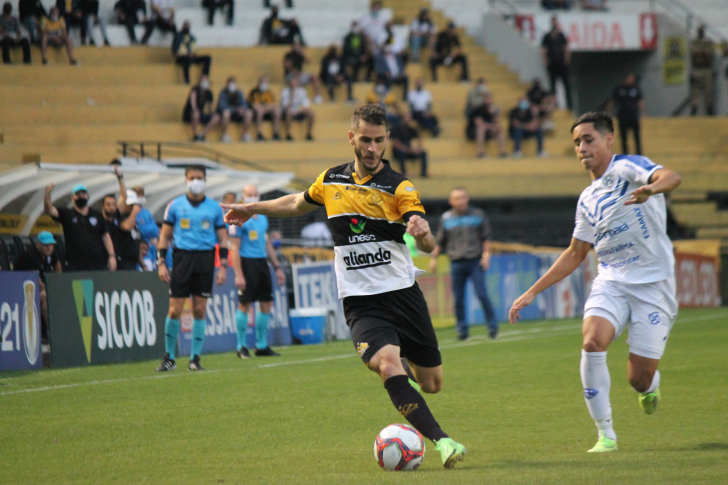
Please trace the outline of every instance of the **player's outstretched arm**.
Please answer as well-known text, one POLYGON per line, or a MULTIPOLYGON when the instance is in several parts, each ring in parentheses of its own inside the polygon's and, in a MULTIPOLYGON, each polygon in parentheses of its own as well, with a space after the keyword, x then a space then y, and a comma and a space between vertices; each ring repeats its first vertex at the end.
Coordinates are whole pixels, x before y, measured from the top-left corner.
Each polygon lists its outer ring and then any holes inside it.
POLYGON ((659 169, 654 172, 650 178, 650 184, 641 186, 631 193, 631 198, 624 202, 624 205, 643 204, 650 196, 661 193, 669 193, 676 189, 682 182, 681 176, 677 172, 666 169, 659 169))
POLYGON ((586 242, 572 238, 570 246, 561 255, 546 273, 525 293, 515 300, 509 312, 509 320, 511 324, 515 323, 520 317, 519 313, 521 309, 531 304, 535 297, 543 291, 572 273, 585 259, 592 245, 586 242))
POLYGON ((304 193, 292 194, 272 200, 243 204, 221 204, 222 209, 227 211, 224 217, 225 222, 229 224, 241 225, 256 214, 274 217, 293 217, 301 215, 316 209, 318 206, 307 202, 304 197, 304 193))

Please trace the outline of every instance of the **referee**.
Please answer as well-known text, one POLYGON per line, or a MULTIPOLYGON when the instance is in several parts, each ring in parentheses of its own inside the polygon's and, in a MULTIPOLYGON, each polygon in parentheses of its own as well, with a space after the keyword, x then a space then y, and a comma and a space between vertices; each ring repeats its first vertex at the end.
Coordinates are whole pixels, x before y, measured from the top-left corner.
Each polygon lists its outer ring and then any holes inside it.
POLYGON ((188 370, 201 372, 200 358, 206 327, 205 314, 207 299, 211 297, 214 278, 219 286, 224 284, 226 278, 227 258, 227 234, 222 212, 218 203, 204 196, 206 173, 205 167, 200 165, 188 165, 184 171, 188 193, 172 200, 167 206, 159 241, 157 262, 160 280, 170 284, 170 296, 169 311, 165 324, 165 346, 166 352, 163 362, 155 369, 161 372, 175 370, 175 351, 177 338, 180 328, 180 315, 186 298, 191 295, 193 316, 191 355, 188 370), (170 241, 174 236, 173 269, 170 275, 165 263, 170 241), (221 266, 215 276, 215 247, 219 242, 221 266))
MULTIPOLYGON (((249 358, 249 352, 245 346, 247 318, 251 303, 260 301, 259 310, 255 316, 255 356, 280 356, 268 346, 267 335, 273 301, 273 293, 271 277, 268 265, 269 260, 275 269, 279 285, 285 284, 285 275, 279 263, 273 247, 266 235, 269 227, 268 218, 264 215, 254 215, 241 226, 229 225, 230 247, 230 258, 235 274, 235 282, 238 289, 239 303, 236 315, 237 337, 237 355, 241 358, 249 358)), ((258 189, 253 184, 243 188, 243 199, 246 204, 260 201, 258 189)))

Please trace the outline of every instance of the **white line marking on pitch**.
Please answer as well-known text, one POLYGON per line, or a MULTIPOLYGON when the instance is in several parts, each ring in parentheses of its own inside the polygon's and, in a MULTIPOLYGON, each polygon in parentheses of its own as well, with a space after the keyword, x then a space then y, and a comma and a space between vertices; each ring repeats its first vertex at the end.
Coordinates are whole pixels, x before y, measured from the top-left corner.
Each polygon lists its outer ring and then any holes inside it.
MULTIPOLYGON (((516 341, 527 340, 543 336, 559 336, 568 335, 570 331, 581 328, 581 323, 552 326, 545 325, 542 327, 504 331, 497 340, 491 340, 484 336, 473 337, 471 340, 457 343, 441 345, 440 349, 447 349, 478 345, 485 343, 506 343, 516 341)), ((0 392, 0 396, 4 396, 47 391, 67 389, 86 386, 148 380, 189 376, 195 375, 195 373, 187 373, 182 372, 173 374, 160 374, 145 376, 98 380, 84 382, 15 390, 11 391, 0 392)), ((355 353, 349 353, 332 356, 292 361, 288 361, 256 365, 257 368, 271 368, 283 366, 314 363, 356 357, 355 353)), ((726 316, 725 312, 718 313, 680 320, 676 323, 690 323, 718 318, 726 316)), ((248 367, 241 367, 205 370, 204 374, 240 371, 248 367)))

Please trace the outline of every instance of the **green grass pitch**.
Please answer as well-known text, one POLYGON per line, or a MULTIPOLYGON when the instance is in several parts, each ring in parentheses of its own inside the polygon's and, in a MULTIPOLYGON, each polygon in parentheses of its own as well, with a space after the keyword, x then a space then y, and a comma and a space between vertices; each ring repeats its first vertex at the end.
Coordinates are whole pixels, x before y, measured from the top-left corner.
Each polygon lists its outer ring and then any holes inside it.
POLYGON ((615 453, 594 456, 585 452, 596 442, 596 429, 584 405, 579 373, 581 335, 579 320, 522 323, 502 326, 499 340, 487 340, 484 327, 475 327, 472 340, 456 344, 452 328, 438 331, 444 361, 445 381, 442 393, 425 397, 444 430, 470 449, 465 461, 453 470, 444 470, 429 440, 423 466, 414 473, 386 473, 375 464, 372 448, 376 434, 388 424, 403 421, 390 402, 380 380, 362 365, 349 342, 279 349, 284 357, 241 361, 233 353, 202 356, 207 373, 188 373, 186 358, 178 359, 178 369, 168 374, 154 373, 155 362, 24 373, 0 373, 0 483, 168 484, 237 483, 285 484, 444 483, 500 484, 637 483, 728 483, 728 309, 682 310, 662 362, 662 401, 656 415, 644 416, 626 379, 627 348, 624 335, 609 350, 608 361, 612 375, 611 401, 620 450, 615 453))

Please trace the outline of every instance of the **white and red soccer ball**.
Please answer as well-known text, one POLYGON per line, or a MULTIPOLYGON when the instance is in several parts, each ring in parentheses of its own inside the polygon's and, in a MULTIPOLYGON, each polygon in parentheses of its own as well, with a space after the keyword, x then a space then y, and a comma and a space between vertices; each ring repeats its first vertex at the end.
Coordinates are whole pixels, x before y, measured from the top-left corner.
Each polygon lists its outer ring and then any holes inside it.
POLYGON ((416 430, 410 426, 402 424, 392 424, 383 429, 376 438, 374 445, 374 454, 379 466, 388 471, 414 471, 420 466, 424 459, 425 449, 425 443, 421 434, 416 430))

